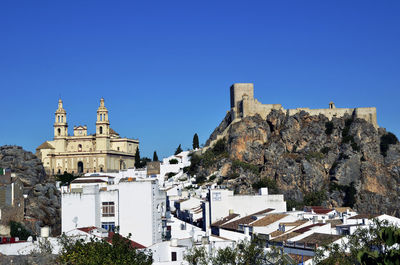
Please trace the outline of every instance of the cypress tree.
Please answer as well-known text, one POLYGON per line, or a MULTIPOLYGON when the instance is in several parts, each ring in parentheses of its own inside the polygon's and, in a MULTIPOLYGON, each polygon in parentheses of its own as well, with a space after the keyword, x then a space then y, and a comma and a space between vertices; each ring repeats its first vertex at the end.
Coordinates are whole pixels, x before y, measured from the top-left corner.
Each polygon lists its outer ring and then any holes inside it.
POLYGON ((199 148, 199 139, 197 133, 195 133, 193 137, 193 149, 195 149, 199 148))
POLYGON ((139 168, 141 167, 141 163, 140 154, 139 148, 138 146, 135 154, 135 165, 134 163, 135 168, 139 168))
POLYGON ((176 155, 182 152, 183 151, 181 147, 181 145, 180 143, 174 154, 175 155, 176 155))
POLYGON ((153 156, 153 161, 159 161, 158 156, 156 152, 157 151, 154 151, 153 156))

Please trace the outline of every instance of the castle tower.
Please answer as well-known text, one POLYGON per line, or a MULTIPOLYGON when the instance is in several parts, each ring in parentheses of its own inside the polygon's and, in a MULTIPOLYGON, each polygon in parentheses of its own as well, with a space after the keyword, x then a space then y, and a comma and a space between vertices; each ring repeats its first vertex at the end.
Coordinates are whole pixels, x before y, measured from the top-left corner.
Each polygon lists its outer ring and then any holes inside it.
POLYGON ((54 139, 58 139, 67 137, 68 135, 68 126, 67 122, 66 113, 65 109, 63 107, 63 103, 61 99, 59 99, 58 104, 58 108, 55 113, 54 133, 54 139))
POLYGON ((105 99, 101 98, 100 103, 100 105, 97 111, 96 131, 96 136, 109 136, 109 130, 110 124, 108 118, 108 111, 106 107, 104 105, 104 100, 105 99))

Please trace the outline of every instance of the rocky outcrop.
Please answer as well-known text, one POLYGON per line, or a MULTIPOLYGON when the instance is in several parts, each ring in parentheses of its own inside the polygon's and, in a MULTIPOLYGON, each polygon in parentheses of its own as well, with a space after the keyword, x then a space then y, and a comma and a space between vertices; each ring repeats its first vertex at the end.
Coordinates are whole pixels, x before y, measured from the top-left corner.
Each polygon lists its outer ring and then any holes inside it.
POLYGON ((340 118, 334 118, 330 121, 324 115, 312 116, 303 111, 292 116, 286 114, 280 111, 274 110, 263 120, 259 115, 247 117, 231 125, 225 138, 227 156, 218 158, 211 166, 207 166, 201 159, 197 166, 197 175, 206 177, 212 174, 217 175, 216 181, 223 185, 233 188, 239 193, 253 193, 258 186, 269 186, 270 190, 284 194, 290 205, 306 203, 320 203, 326 206, 351 206, 360 212, 393 214, 399 216, 400 194, 400 144, 395 141, 387 145, 387 151, 381 150, 384 143, 383 137, 389 135, 384 128, 375 129, 373 125, 364 120, 347 116, 340 118))
POLYGON ((22 147, 16 146, 0 146, 0 167, 4 168, 8 168, 20 178, 24 185, 24 194, 28 195, 25 201, 26 205, 26 209, 24 222, 26 227, 31 230, 34 234, 40 234, 40 227, 46 226, 50 226, 53 235, 58 235, 61 230, 60 207, 60 193, 57 189, 54 182, 49 179, 45 173, 42 163, 37 157, 30 152, 23 150, 22 147))

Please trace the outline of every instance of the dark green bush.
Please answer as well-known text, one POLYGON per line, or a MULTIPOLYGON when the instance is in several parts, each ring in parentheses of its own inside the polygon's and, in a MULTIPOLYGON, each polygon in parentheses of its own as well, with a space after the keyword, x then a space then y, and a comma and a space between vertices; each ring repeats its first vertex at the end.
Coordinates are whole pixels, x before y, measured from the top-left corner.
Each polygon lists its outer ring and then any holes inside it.
POLYGON ((255 190, 259 190, 260 188, 267 187, 270 194, 275 194, 279 192, 277 185, 275 180, 267 178, 264 178, 257 181, 252 184, 252 188, 255 190))
POLYGON ((328 154, 330 150, 330 148, 328 147, 325 147, 321 148, 320 152, 324 154, 328 154))
POLYGON ((232 170, 236 171, 237 170, 240 168, 241 168, 246 171, 251 171, 253 174, 258 175, 259 175, 259 166, 255 165, 240 161, 241 160, 234 160, 232 163, 232 170))
POLYGON ((209 182, 211 182, 215 180, 216 179, 216 175, 213 175, 209 177, 209 182))
POLYGON ((17 237, 21 240, 25 240, 30 236, 32 235, 21 223, 13 221, 10 221, 10 233, 11 237, 17 237))
POLYGON ((325 123, 325 132, 327 135, 331 135, 333 131, 334 125, 332 121, 329 121, 325 123))
POLYGON ((381 153, 385 158, 387 154, 387 150, 389 149, 389 145, 393 144, 397 144, 398 143, 398 139, 397 138, 393 133, 389 132, 388 133, 382 136, 381 135, 380 149, 381 153))
POLYGON ((174 159, 170 159, 169 162, 171 164, 178 164, 179 162, 177 159, 173 158, 174 159))
POLYGON ((305 194, 304 199, 304 205, 311 206, 319 206, 321 205, 323 201, 327 199, 326 192, 325 190, 321 190, 319 191, 309 192, 305 194))
POLYGON ((204 183, 204 181, 205 183, 207 179, 206 177, 201 175, 202 176, 198 175, 195 180, 196 184, 200 185, 204 183))
POLYGON ((218 140, 214 146, 213 145, 212 151, 214 154, 215 155, 219 155, 227 151, 227 147, 224 139, 219 139, 221 140, 218 140))
POLYGON ((167 175, 168 179, 176 175, 178 173, 171 172, 169 172, 165 175, 167 175))

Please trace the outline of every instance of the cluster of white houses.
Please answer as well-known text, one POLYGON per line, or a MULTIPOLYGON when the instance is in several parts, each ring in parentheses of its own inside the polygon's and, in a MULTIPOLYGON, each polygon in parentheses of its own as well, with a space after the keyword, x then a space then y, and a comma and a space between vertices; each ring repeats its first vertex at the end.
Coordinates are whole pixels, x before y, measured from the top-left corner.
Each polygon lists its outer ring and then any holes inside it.
MULTIPOLYGON (((255 235, 264 240, 267 251, 272 246, 279 246, 283 248, 287 259, 293 264, 314 264, 313 257, 316 251, 323 243, 346 243, 346 235, 352 234, 355 230, 372 224, 372 218, 388 221, 400 227, 400 219, 386 215, 372 215, 358 214, 348 207, 329 209, 318 206, 310 206, 300 210, 293 209, 289 211, 282 195, 268 194, 268 188, 261 188, 258 195, 238 195, 214 183, 204 188, 195 186, 194 179, 189 177, 184 171, 190 164, 190 152, 184 152, 167 158, 160 163, 150 163, 148 167, 143 169, 132 168, 112 173, 88 173, 76 179, 69 185, 60 187, 62 194, 62 232, 71 238, 87 240, 94 237, 109 241, 114 232, 118 231, 123 236, 131 235, 130 239, 133 245, 139 249, 151 250, 155 264, 187 264, 183 257, 191 247, 204 246, 207 252, 214 253, 219 248, 231 247, 241 240, 250 240, 255 235)), ((40 238, 38 242, 30 241, 11 244, 0 244, 0 253, 8 255, 28 254, 40 245, 40 238)), ((58 253, 61 249, 58 241, 54 238, 48 238, 53 246, 53 253, 58 253)))

